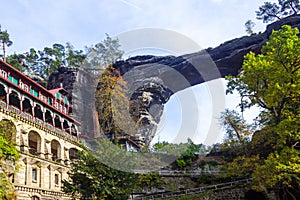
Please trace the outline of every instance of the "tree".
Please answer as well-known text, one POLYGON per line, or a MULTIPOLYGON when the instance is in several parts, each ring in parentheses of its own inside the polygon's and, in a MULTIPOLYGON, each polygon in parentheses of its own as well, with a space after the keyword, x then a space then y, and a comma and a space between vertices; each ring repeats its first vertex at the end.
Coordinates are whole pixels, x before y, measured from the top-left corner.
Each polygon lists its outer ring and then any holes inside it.
POLYGON ((86 56, 82 50, 75 50, 73 46, 69 43, 67 43, 66 46, 59 44, 53 44, 52 47, 46 47, 42 50, 36 50, 32 47, 28 52, 21 54, 16 54, 10 55, 7 59, 8 63, 25 73, 30 74, 35 74, 39 75, 46 80, 47 80, 51 73, 55 71, 58 67, 62 66, 69 67, 81 67, 86 57, 86 56))
POLYGON ((126 82, 122 78, 118 70, 117 70, 111 65, 105 69, 99 80, 97 89, 96 94, 96 109, 98 113, 99 117, 99 123, 102 131, 112 139, 118 136, 129 134, 133 135, 135 133, 135 129, 136 125, 133 123, 132 119, 128 118, 129 112, 129 98, 127 95, 128 90, 126 82))
POLYGON ((222 113, 221 118, 221 122, 226 131, 227 136, 228 140, 234 141, 235 142, 239 144, 243 144, 249 140, 249 136, 251 136, 250 126, 246 124, 246 122, 240 115, 240 114, 233 110, 229 110, 227 109, 222 113))
POLYGON ((6 57, 6 62, 15 68, 22 72, 26 71, 27 70, 25 64, 25 55, 21 54, 17 54, 16 53, 12 54, 6 57))
POLYGON ((300 179, 300 146, 299 142, 300 138, 300 133, 299 129, 300 125, 300 65, 300 40, 298 36, 299 32, 298 28, 292 28, 285 24, 281 29, 272 33, 268 42, 262 49, 260 54, 256 55, 251 52, 244 57, 243 70, 237 77, 228 77, 228 93, 234 90, 238 91, 242 99, 241 108, 251 107, 255 105, 261 108, 262 112, 258 118, 258 122, 263 134, 267 133, 272 137, 268 139, 272 145, 272 150, 267 157, 260 160, 259 165, 253 172, 252 176, 256 184, 257 188, 276 187, 283 189, 290 198, 295 198, 291 191, 299 191, 300 179))
POLYGON ((99 70, 104 69, 109 66, 113 64, 120 59, 121 59, 124 53, 120 48, 121 46, 118 39, 114 39, 112 38, 107 34, 106 33, 106 37, 103 41, 89 47, 86 47, 87 57, 87 66, 96 70, 99 70))
POLYGON ((74 198, 79 195, 81 199, 95 199, 93 200, 107 199, 118 200, 127 199, 128 197, 134 189, 138 181, 138 175, 132 173, 119 171, 109 167, 100 162, 94 155, 87 151, 83 151, 78 153, 79 157, 77 161, 72 164, 71 170, 69 174, 70 182, 66 180, 63 180, 63 191, 67 193, 72 195, 74 198))
POLYGON ((135 123, 128 117, 129 111, 129 101, 127 83, 123 80, 119 71, 112 66, 117 60, 121 59, 123 52, 120 48, 120 45, 118 39, 113 39, 106 33, 106 38, 102 41, 90 47, 86 47, 87 56, 87 60, 86 64, 88 70, 92 70, 96 76, 97 87, 96 90, 96 99, 95 103, 99 118, 99 123, 102 130, 112 140, 116 137, 127 134, 135 134, 135 123), (103 70, 100 75, 99 70, 103 70))
POLYGON ((239 155, 246 154, 247 152, 247 146, 253 133, 251 126, 247 124, 245 120, 240 116, 240 114, 233 110, 230 110, 226 109, 222 114, 220 119, 221 123, 224 128, 226 132, 226 134, 221 145, 221 148, 229 153, 229 159, 233 159, 235 157, 239 155))
POLYGON ((250 35, 254 33, 253 28, 255 25, 255 23, 250 20, 246 21, 245 25, 246 33, 250 35))
POLYGON ((200 149, 201 148, 197 145, 193 143, 191 139, 188 139, 188 145, 187 147, 184 151, 179 157, 176 161, 176 165, 181 169, 185 169, 191 165, 195 160, 197 157, 198 159, 197 153, 199 153, 200 149))
POLYGON ((7 30, 3 30, 2 32, 1 28, 1 24, 0 27, 0 42, 2 46, 3 53, 2 57, 5 62, 6 60, 6 46, 8 47, 12 45, 13 43, 10 39, 9 32, 8 34, 7 30))
POLYGON ((14 195, 14 187, 10 179, 14 174, 16 170, 16 162, 19 158, 19 154, 17 150, 13 141, 16 131, 15 127, 13 126, 11 121, 2 120, 0 123, 0 198, 3 199, 12 199, 14 195))
POLYGON ((299 0, 278 0, 278 4, 269 2, 263 2, 265 3, 261 6, 260 6, 258 11, 256 11, 257 19, 262 20, 263 20, 264 23, 267 23, 275 20, 275 19, 279 20, 283 17, 289 16, 292 15, 297 15, 300 10, 299 0))
POLYGON ((269 23, 267 22, 274 21, 276 19, 280 20, 281 18, 281 12, 280 8, 276 3, 264 2, 264 5, 260 6, 258 11, 256 11, 257 19, 262 20, 263 20, 264 23, 269 23))
POLYGON ((278 0, 278 2, 281 7, 281 12, 282 12, 284 16, 297 15, 300 10, 299 0, 278 0))
POLYGON ((163 179, 161 177, 158 172, 152 172, 154 173, 150 173, 140 174, 139 177, 139 182, 138 184, 144 192, 147 192, 152 191, 150 190, 154 188, 157 189, 163 185, 164 183, 163 179))

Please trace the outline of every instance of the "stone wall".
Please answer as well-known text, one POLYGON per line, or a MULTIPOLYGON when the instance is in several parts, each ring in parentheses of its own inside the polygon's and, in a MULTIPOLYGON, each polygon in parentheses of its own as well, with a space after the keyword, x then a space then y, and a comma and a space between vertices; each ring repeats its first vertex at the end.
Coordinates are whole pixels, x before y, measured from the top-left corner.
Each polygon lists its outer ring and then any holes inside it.
POLYGON ((58 200, 70 199, 70 197, 62 192, 62 180, 68 180, 68 175, 67 173, 70 167, 71 160, 69 152, 70 149, 81 150, 80 145, 75 141, 58 132, 52 131, 38 123, 28 119, 8 110, 1 106, 0 109, 0 120, 8 120, 12 122, 16 128, 15 139, 16 146, 20 154, 20 158, 17 164, 17 172, 12 179, 17 195, 16 200, 30 200, 34 196, 38 197, 42 200, 58 200), (56 141, 59 146, 56 150, 58 151, 55 158, 53 152, 53 146, 51 146, 51 141, 56 141), (34 136, 38 137, 37 140, 37 149, 33 150, 30 146, 34 136))

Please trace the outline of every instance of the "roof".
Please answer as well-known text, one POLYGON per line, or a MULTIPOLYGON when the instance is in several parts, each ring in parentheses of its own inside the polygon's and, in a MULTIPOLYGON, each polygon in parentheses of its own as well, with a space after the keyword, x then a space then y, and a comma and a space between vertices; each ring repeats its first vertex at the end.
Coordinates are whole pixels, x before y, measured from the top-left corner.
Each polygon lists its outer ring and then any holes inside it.
POLYGON ((56 89, 47 90, 53 95, 54 95, 58 92, 60 92, 65 95, 68 94, 68 90, 67 92, 63 87, 58 87, 60 88, 54 88, 56 89))
POLYGON ((0 64, 2 64, 9 68, 9 69, 17 74, 29 82, 30 82, 44 92, 50 94, 48 95, 52 95, 52 93, 48 92, 50 91, 46 89, 46 88, 35 81, 33 80, 29 77, 18 70, 7 63, 0 59, 0 64))
MULTIPOLYGON (((16 74, 17 74, 25 80, 33 85, 41 91, 48 95, 53 97, 54 98, 53 90, 48 90, 43 86, 38 83, 12 66, 0 59, 0 65, 3 65, 9 69, 10 71, 15 73, 16 74)), ((70 116, 62 112, 53 106, 49 105, 48 105, 43 102, 38 98, 32 95, 32 97, 36 99, 38 101, 50 107, 56 111, 57 112, 61 114, 65 117, 72 120, 77 123, 80 124, 77 120, 70 116)), ((67 92, 64 88, 60 87, 61 88, 53 89, 55 90, 67 92)))
POLYGON ((117 137, 118 141, 122 141, 123 140, 128 141, 132 143, 140 149, 141 147, 141 146, 131 139, 129 138, 118 138, 117 137))

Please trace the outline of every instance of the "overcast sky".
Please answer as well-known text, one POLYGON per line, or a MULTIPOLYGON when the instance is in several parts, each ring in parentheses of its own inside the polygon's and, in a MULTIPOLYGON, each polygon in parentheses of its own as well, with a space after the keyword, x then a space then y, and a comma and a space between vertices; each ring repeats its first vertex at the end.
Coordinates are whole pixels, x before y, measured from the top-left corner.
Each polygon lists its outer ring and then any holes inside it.
MULTIPOLYGON (((106 33, 112 36, 117 36, 123 33, 138 29, 148 28, 165 29, 174 31, 185 36, 194 41, 203 48, 214 47, 228 40, 245 35, 244 23, 250 19, 255 22, 254 32, 265 31, 265 25, 255 19, 255 11, 265 0, 162 0, 62 0, 58 1, 50 0, 8 0, 1 3, 0 22, 3 30, 7 29, 14 44, 8 50, 9 53, 22 53, 28 51, 32 47, 37 49, 41 49, 46 46, 50 46, 55 43, 64 43, 69 42, 74 45, 76 49, 82 49, 86 46, 98 43, 104 39, 106 33)), ((199 101, 197 106, 200 121, 199 126, 195 133, 193 138, 197 143, 204 142, 209 129, 212 118, 216 118, 213 114, 213 102, 212 98, 215 98, 209 86, 205 85, 194 87, 192 93, 197 95, 199 101)), ((168 121, 169 125, 161 125, 159 131, 160 140, 167 140, 172 141, 176 136, 181 123, 182 103, 189 103, 185 100, 179 100, 174 96, 167 107, 168 112, 164 116, 164 122, 168 121)), ((233 103, 237 98, 227 98, 227 106, 233 107, 233 103)), ((221 134, 216 134, 214 140, 219 140, 221 134)), ((184 132, 195 131, 186 129, 184 132)), ((154 140, 159 140, 157 136, 154 140)), ((211 139, 208 143, 212 143, 211 139)))
POLYGON ((256 24, 255 31, 263 31, 265 26, 259 21, 255 20, 255 11, 265 0, 258 0, 245 1, 237 0, 127 0, 62 0, 58 1, 48 0, 9 0, 1 3, 1 11, 0 15, 2 28, 8 30, 14 43, 10 51, 22 52, 27 51, 30 47, 41 48, 45 46, 49 46, 56 42, 63 43, 70 42, 77 48, 83 48, 84 46, 94 44, 104 39, 106 33, 114 36, 126 31, 141 28, 161 28, 176 31, 194 40, 203 48, 216 46, 225 41, 245 34, 244 27, 244 23, 249 19, 253 20, 256 24))

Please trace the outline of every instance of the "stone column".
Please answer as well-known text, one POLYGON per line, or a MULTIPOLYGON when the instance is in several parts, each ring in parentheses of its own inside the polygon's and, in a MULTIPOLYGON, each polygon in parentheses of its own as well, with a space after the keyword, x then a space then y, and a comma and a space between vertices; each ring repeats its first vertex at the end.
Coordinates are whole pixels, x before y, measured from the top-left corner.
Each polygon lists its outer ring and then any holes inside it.
POLYGON ((70 163, 69 153, 69 149, 65 147, 64 148, 64 161, 66 165, 69 165, 70 163))
POLYGON ((44 150, 45 146, 45 139, 43 138, 41 138, 40 143, 40 156, 41 158, 45 158, 45 148, 44 150))
POLYGON ((69 131, 70 136, 71 134, 71 128, 72 124, 68 121, 69 131))
POLYGON ((44 174, 45 169, 47 166, 47 164, 45 163, 41 163, 40 166, 40 186, 39 187, 43 189, 48 189, 46 188, 45 187, 45 172, 44 174))
POLYGON ((53 180, 52 176, 53 172, 53 168, 50 164, 48 168, 49 170, 49 189, 51 190, 53 188, 53 184, 52 180, 53 180))
POLYGON ((25 98, 24 99, 24 95, 20 95, 20 111, 23 112, 23 102, 25 98))
POLYGON ((21 134, 21 151, 28 153, 29 144, 28 141, 28 133, 24 131, 22 131, 21 134))
POLYGON ((36 104, 37 103, 33 102, 32 111, 32 116, 35 117, 35 110, 36 104))
POLYGON ((25 185, 30 186, 31 184, 31 168, 27 157, 24 161, 24 162, 26 165, 25 180, 25 185))
POLYGON ((45 140, 45 149, 44 150, 45 154, 45 158, 48 159, 52 159, 51 152, 51 141, 46 139, 45 140))
POLYGON ((62 131, 63 129, 63 118, 61 117, 59 117, 60 121, 59 119, 61 126, 62 131))
POLYGON ((19 128, 20 124, 18 124, 16 128, 16 133, 13 139, 16 144, 16 147, 19 152, 21 150, 22 142, 22 138, 23 140, 22 135, 22 131, 20 127, 19 128))
POLYGON ((55 129, 55 114, 53 112, 52 115, 53 116, 52 119, 53 129, 55 129))
POLYGON ((57 160, 56 161, 63 164, 64 158, 64 147, 60 141, 59 144, 60 145, 58 149, 57 158, 57 160))
POLYGON ((43 115, 43 120, 44 124, 46 119, 45 118, 46 108, 45 107, 41 107, 41 108, 43 115))
POLYGON ((6 100, 7 106, 8 108, 9 104, 9 97, 11 93, 11 89, 9 88, 7 88, 6 100))

